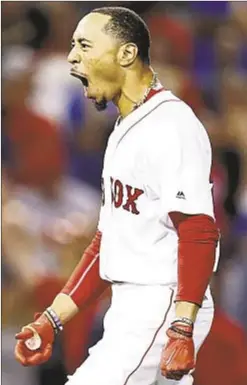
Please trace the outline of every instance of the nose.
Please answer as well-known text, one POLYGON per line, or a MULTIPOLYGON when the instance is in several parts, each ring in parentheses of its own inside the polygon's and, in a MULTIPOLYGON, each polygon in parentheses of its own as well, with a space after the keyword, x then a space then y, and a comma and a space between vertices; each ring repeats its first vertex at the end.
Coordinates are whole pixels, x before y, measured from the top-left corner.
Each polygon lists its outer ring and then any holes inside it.
POLYGON ((67 59, 70 64, 76 64, 80 63, 81 59, 80 61, 80 55, 75 51, 75 47, 73 47, 70 52, 67 59))

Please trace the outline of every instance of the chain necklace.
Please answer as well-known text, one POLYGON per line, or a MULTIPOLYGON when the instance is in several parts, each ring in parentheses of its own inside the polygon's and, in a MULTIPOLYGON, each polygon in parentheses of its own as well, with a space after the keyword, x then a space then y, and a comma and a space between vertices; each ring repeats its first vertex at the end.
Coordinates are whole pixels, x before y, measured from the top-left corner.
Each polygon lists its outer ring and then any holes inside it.
POLYGON ((146 100, 151 90, 156 87, 158 83, 157 74, 155 73, 153 73, 152 79, 149 86, 146 90, 143 96, 143 97, 139 102, 135 103, 135 104, 132 111, 136 109, 142 105, 146 100))
MULTIPOLYGON (((151 90, 157 86, 159 82, 156 73, 153 73, 152 79, 142 98, 140 101, 135 103, 133 107, 131 112, 135 110, 139 107, 144 104, 151 90)), ((124 118, 120 115, 117 120, 116 125, 118 125, 122 122, 124 118)))

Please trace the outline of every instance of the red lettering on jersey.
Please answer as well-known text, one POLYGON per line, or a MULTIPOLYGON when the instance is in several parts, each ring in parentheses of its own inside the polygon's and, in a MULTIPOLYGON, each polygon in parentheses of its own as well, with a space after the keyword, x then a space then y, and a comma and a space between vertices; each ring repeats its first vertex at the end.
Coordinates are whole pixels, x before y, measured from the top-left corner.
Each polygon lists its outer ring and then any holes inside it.
POLYGON ((117 208, 121 206, 123 202, 123 187, 122 183, 118 180, 115 180, 114 185, 114 198, 113 203, 114 201, 114 206, 117 208))
POLYGON ((113 199, 112 200, 114 204, 115 207, 117 208, 121 206, 122 206, 123 200, 123 186, 119 179, 115 180, 114 182, 112 177, 111 179, 112 187, 112 195, 113 199))
MULTIPOLYGON (((115 208, 119 208, 121 207, 125 210, 133 214, 137 215, 141 214, 137 208, 137 204, 136 203, 137 199, 145 192, 143 190, 133 187, 129 185, 123 185, 121 181, 117 179, 115 181, 111 176, 110 179, 111 201, 115 208), (124 193, 126 190, 126 201, 124 205, 123 204, 124 199, 123 199, 125 194, 124 193)), ((102 189, 104 193, 104 181, 102 177, 102 189)), ((103 192, 103 205, 105 202, 105 195, 103 192)))
POLYGON ((136 202, 140 195, 141 195, 145 192, 143 190, 136 188, 131 187, 133 186, 126 185, 127 195, 127 202, 124 204, 123 209, 128 211, 136 215, 137 215, 140 213, 137 208, 136 203, 136 202), (132 194, 132 192, 133 188, 134 190, 132 194))

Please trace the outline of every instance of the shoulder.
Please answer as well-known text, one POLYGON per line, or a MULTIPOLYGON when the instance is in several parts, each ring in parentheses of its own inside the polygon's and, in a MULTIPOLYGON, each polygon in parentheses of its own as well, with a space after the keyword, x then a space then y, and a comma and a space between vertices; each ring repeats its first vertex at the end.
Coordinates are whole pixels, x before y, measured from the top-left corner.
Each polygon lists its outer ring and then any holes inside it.
POLYGON ((164 95, 160 95, 160 99, 150 115, 150 128, 148 131, 148 135, 150 151, 154 157, 167 156, 171 159, 178 159, 182 153, 198 152, 198 149, 202 148, 210 150, 210 144, 208 135, 206 130, 190 106, 183 101, 167 91, 164 95))
POLYGON ((187 120, 196 122, 198 119, 190 106, 182 100, 176 96, 170 91, 162 91, 153 102, 152 114, 162 119, 162 121, 177 122, 187 120))
POLYGON ((194 112, 191 107, 182 100, 177 97, 170 91, 165 91, 159 94, 161 95, 155 101, 151 109, 150 118, 153 123, 152 128, 153 133, 159 137, 167 138, 172 139, 172 136, 180 136, 181 138, 197 136, 207 136, 206 131, 199 119, 194 112))

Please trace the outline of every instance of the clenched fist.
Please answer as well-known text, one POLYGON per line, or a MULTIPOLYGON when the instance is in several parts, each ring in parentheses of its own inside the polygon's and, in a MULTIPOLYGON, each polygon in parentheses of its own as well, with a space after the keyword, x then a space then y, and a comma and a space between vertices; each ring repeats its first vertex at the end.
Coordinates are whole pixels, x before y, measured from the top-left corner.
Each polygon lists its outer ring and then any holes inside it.
POLYGON ((21 332, 15 335, 15 337, 18 341, 15 348, 15 358, 24 366, 29 366, 38 365, 43 363, 47 361, 50 357, 52 353, 52 347, 54 339, 55 333, 54 329, 51 323, 48 319, 45 314, 39 314, 35 317, 35 321, 23 327, 21 332))
POLYGON ((180 380, 184 375, 189 373, 195 366, 195 361, 194 356, 195 352, 193 338, 192 340, 193 330, 193 324, 189 325, 181 321, 174 321, 170 327, 167 331, 167 335, 169 338, 167 343, 163 349, 162 354, 160 366, 162 375, 169 379, 180 380))

